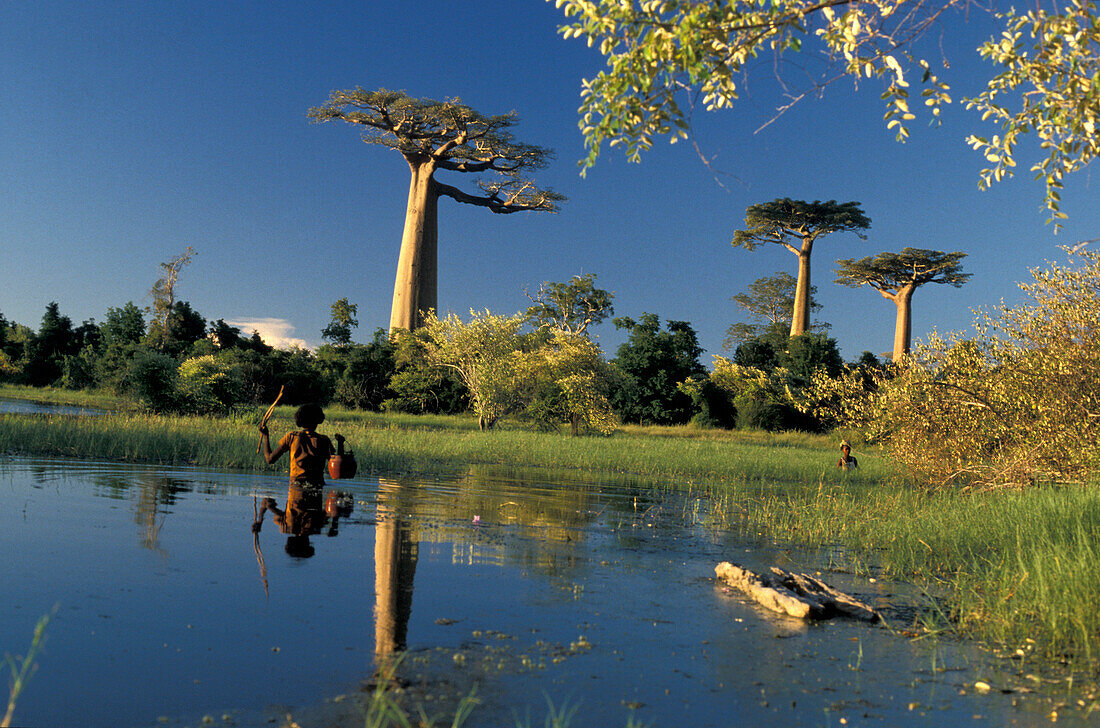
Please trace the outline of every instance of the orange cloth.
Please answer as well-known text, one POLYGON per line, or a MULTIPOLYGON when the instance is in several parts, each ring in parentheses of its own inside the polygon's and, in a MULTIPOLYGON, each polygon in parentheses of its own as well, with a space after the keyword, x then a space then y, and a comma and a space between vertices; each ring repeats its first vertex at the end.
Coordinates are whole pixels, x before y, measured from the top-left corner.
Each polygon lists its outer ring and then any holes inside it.
POLYGON ((324 474, 328 459, 335 451, 331 440, 326 436, 304 431, 288 432, 279 443, 279 447, 288 447, 290 456, 290 482, 302 482, 318 485, 324 485, 324 474))

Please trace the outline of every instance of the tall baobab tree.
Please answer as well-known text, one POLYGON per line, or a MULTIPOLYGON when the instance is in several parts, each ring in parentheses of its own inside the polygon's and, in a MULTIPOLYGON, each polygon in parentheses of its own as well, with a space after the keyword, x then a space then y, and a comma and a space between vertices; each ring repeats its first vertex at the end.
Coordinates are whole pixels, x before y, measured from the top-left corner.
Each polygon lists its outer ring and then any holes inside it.
POLYGON ((515 113, 487 117, 454 99, 439 101, 413 98, 400 91, 333 90, 326 104, 309 110, 308 116, 317 123, 340 120, 362 127, 362 141, 396 150, 407 161, 411 174, 407 208, 393 296, 390 329, 415 329, 423 324, 425 314, 437 307, 437 202, 440 195, 463 203, 487 207, 492 213, 505 214, 523 211, 555 211, 564 197, 552 191, 540 189, 523 176, 526 172, 544 167, 553 156, 550 150, 514 141, 509 129, 519 121, 515 113), (476 181, 479 193, 469 193, 434 179, 438 170, 491 175, 476 181))
POLYGON ((893 353, 893 361, 898 362, 910 352, 911 338, 911 300, 916 288, 929 283, 947 284, 960 288, 972 275, 961 271, 961 260, 967 253, 939 251, 907 247, 899 253, 886 252, 860 259, 842 259, 836 261, 838 266, 836 282, 853 288, 866 284, 878 290, 883 297, 894 302, 897 308, 893 353))
POLYGON ((790 334, 793 338, 809 331, 811 287, 810 263, 814 243, 819 237, 833 233, 849 231, 864 239, 861 231, 870 228, 870 219, 865 216, 857 202, 816 201, 810 202, 783 198, 751 206, 746 211, 745 228, 735 232, 731 245, 752 251, 761 244, 772 243, 782 245, 798 257, 799 266, 790 334))

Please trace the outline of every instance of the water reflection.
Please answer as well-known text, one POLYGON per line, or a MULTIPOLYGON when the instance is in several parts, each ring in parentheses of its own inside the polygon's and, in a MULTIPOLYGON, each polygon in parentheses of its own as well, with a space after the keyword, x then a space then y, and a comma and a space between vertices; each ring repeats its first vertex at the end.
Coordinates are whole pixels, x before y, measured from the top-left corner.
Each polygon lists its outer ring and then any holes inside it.
POLYGON ((37 402, 26 400, 0 398, 0 414, 64 415, 71 415, 75 416, 104 414, 106 410, 99 408, 37 402))
MULTIPOLYGON (((570 476, 480 468, 437 476, 367 478, 308 493, 270 475, 10 458, 0 461, 0 563, 6 610, 0 625, 0 647, 9 652, 24 646, 38 616, 61 603, 39 671, 20 702, 18 719, 27 725, 198 725, 225 714, 238 727, 282 724, 363 726, 352 704, 363 684, 397 663, 395 678, 408 694, 465 696, 476 681, 481 704, 468 726, 514 725, 526 713, 538 724, 547 703, 581 706, 576 724, 676 726, 872 724, 906 726, 962 723, 979 714, 995 725, 1050 723, 1051 698, 999 691, 1017 683, 972 646, 908 641, 881 628, 841 623, 790 626, 713 583, 713 566, 720 560, 738 560, 755 569, 795 558, 794 569, 813 569, 806 553, 719 527, 703 527, 694 515, 698 501, 648 485, 586 481, 570 476), (999 688, 984 696, 973 691, 977 679, 999 688), (330 720, 337 705, 347 706, 351 719, 330 720)), ((866 599, 902 603, 896 588, 852 575, 829 574, 830 584, 866 599)), ((1058 724, 1087 725, 1087 716, 1060 712, 1058 724)))
POLYGON ((255 513, 252 528, 254 534, 260 534, 265 514, 270 511, 281 533, 288 535, 284 549, 288 555, 298 558, 311 558, 316 552, 309 538, 320 533, 328 526, 327 537, 334 537, 339 534, 339 518, 351 516, 354 500, 348 493, 331 489, 325 497, 324 488, 305 484, 293 483, 289 486, 285 509, 280 509, 275 498, 264 497, 255 513))
POLYGON ((374 656, 377 673, 385 674, 395 653, 406 649, 408 625, 411 613, 415 573, 419 556, 419 545, 411 521, 402 516, 402 498, 408 493, 408 485, 396 480, 380 478, 377 497, 374 553, 375 569, 375 641, 374 656))

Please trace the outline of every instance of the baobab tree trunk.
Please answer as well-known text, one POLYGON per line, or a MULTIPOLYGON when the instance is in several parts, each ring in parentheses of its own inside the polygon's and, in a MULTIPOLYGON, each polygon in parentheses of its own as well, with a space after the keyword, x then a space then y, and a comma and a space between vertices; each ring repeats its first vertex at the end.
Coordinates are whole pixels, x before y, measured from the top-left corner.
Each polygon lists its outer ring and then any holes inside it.
POLYGON ((438 193, 433 176, 435 169, 434 161, 408 159, 411 176, 405 221, 392 301, 390 328, 391 333, 400 328, 412 330, 423 325, 423 314, 436 309, 437 301, 437 209, 438 193))
POLYGON ((797 252, 799 260, 799 270, 795 292, 795 298, 792 316, 792 323, 790 333, 791 338, 801 335, 809 331, 811 272, 810 265, 812 249, 812 240, 805 240, 801 250, 797 252))
POLYGON ((916 287, 912 285, 906 285, 899 290, 891 297, 897 308, 897 312, 892 359, 895 363, 899 363, 903 357, 909 354, 911 341, 911 300, 916 287))

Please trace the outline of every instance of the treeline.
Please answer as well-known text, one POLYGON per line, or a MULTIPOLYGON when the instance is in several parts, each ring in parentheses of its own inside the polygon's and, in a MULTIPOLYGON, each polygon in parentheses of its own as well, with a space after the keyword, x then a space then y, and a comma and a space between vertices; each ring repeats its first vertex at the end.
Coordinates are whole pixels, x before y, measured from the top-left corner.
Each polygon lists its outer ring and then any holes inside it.
MULTIPOLYGON (((834 340, 816 332, 785 340, 774 329, 743 341, 730 361, 720 358, 713 372, 703 365, 697 335, 688 322, 662 320, 655 314, 613 319, 628 337, 609 362, 575 320, 556 319, 538 306, 509 318, 477 314, 466 323, 452 316, 447 336, 466 335, 468 343, 447 344, 437 326, 391 336, 379 328, 367 344, 352 342, 356 307, 343 298, 332 305, 332 322, 321 332, 327 343, 315 350, 270 347, 256 331, 248 335, 221 319, 208 321, 185 301, 174 302, 160 320, 131 302, 107 311, 103 321, 88 320, 76 326, 54 301, 47 306, 37 330, 0 317, 0 380, 27 385, 106 390, 135 400, 150 411, 221 414, 271 401, 285 385, 284 403, 334 403, 348 408, 378 411, 454 414, 474 410, 489 427, 501 416, 512 416, 552 427, 570 423, 575 431, 611 431, 619 422, 662 425, 694 423, 712 427, 823 430, 828 421, 800 411, 790 393, 805 385, 819 367, 837 375, 843 365, 834 340)), ((587 321, 598 323, 611 312, 610 297, 604 298, 599 314, 587 321)))
POLYGON ((8 320, 0 312, 0 380, 11 383, 79 389, 101 389, 139 401, 150 410, 161 412, 182 411, 204 413, 224 412, 236 406, 262 402, 284 383, 290 384, 298 400, 331 399, 331 388, 315 354, 302 349, 281 350, 268 346, 255 331, 249 337, 221 319, 209 322, 186 301, 174 302, 161 319, 146 320, 146 312, 131 302, 117 308, 109 308, 102 323, 93 319, 76 326, 55 301, 48 304, 37 330, 8 320))

